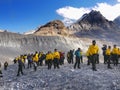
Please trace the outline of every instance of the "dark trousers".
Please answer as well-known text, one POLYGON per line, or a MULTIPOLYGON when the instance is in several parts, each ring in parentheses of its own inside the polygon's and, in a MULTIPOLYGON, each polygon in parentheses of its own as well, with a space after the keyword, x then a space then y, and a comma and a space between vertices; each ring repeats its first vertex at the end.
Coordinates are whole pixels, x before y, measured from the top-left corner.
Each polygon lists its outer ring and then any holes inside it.
POLYGON ((70 59, 70 63, 74 64, 72 63, 74 63, 73 58, 73 56, 71 56, 70 59))
POLYGON ((117 54, 113 54, 113 62, 114 66, 117 66, 118 64, 118 55, 117 54))
POLYGON ((111 68, 110 64, 111 56, 110 55, 106 55, 106 59, 108 64, 108 68, 111 68))
POLYGON ((28 68, 31 68, 32 66, 32 62, 30 61, 28 61, 28 68))
POLYGON ((83 63, 83 56, 81 56, 80 59, 81 63, 83 63))
POLYGON ((59 59, 58 58, 54 58, 54 69, 56 69, 56 66, 59 70, 59 59))
POLYGON ((87 65, 90 65, 91 61, 90 57, 92 56, 87 56, 88 62, 87 60, 87 65))
POLYGON ((107 55, 103 55, 104 57, 104 64, 106 64, 108 59, 108 56, 107 55))
POLYGON ((22 67, 24 66, 20 65, 18 67, 18 71, 17 76, 21 75, 20 74, 20 71, 23 76, 23 71, 22 67))
POLYGON ((52 60, 48 60, 47 63, 48 61, 48 69, 51 69, 52 65, 52 60))
POLYGON ((95 54, 91 56, 92 69, 95 70, 96 70, 96 62, 98 58, 97 54, 95 54))
POLYGON ((74 68, 76 68, 76 65, 79 69, 80 67, 80 57, 76 56, 76 61, 74 65, 74 68))
POLYGON ((7 70, 7 66, 4 66, 4 70, 7 70))

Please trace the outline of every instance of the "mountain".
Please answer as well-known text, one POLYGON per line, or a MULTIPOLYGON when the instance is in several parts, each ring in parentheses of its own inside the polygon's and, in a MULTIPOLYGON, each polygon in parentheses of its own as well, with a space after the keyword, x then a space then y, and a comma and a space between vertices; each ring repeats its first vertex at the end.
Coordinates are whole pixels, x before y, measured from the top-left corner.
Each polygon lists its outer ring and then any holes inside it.
POLYGON ((114 22, 120 27, 120 16, 116 17, 118 18, 115 18, 114 22))
POLYGON ((98 38, 104 40, 110 40, 114 41, 115 40, 120 40, 118 39, 120 32, 119 28, 120 29, 113 21, 111 21, 107 20, 99 11, 95 11, 93 10, 89 13, 85 14, 77 21, 73 24, 68 27, 69 31, 69 33, 70 31, 72 35, 73 34, 79 37, 86 37, 90 38, 90 37, 94 38, 98 38))
POLYGON ((68 31, 66 27, 65 26, 62 21, 58 20, 54 20, 54 21, 49 22, 46 24, 38 28, 39 29, 35 32, 33 33, 36 35, 46 35, 50 36, 53 35, 51 36, 62 35, 67 35, 68 33, 67 34, 68 31))
POLYGON ((107 20, 99 11, 95 11, 93 9, 90 13, 86 14, 85 14, 75 23, 70 26, 69 29, 73 29, 77 31, 86 30, 93 30, 94 28, 94 30, 99 28, 103 29, 107 29, 116 28, 114 22, 107 20))

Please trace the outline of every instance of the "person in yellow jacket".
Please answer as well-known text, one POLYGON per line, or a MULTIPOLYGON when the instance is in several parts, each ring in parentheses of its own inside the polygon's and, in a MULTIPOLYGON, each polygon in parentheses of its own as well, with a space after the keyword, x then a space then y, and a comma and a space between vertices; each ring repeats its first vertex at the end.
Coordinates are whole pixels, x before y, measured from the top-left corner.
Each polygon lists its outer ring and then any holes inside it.
POLYGON ((108 46, 107 50, 105 51, 106 59, 108 63, 108 69, 112 69, 110 65, 111 55, 111 46, 108 46))
POLYGON ((55 70, 57 66, 58 70, 60 68, 59 65, 60 53, 56 50, 58 49, 54 49, 53 58, 54 58, 53 63, 54 61, 54 68, 55 70))
POLYGON ((53 57, 53 53, 52 55, 51 51, 47 51, 49 52, 46 54, 46 60, 48 65, 48 69, 51 69, 52 65, 53 57))
POLYGON ((118 49, 116 45, 114 45, 112 51, 112 59, 115 67, 116 66, 118 65, 118 49))
POLYGON ((89 49, 89 54, 91 55, 91 59, 92 67, 93 71, 97 71, 96 66, 96 61, 98 60, 98 56, 99 48, 96 44, 96 41, 94 39, 92 42, 92 45, 90 45, 88 51, 89 49))

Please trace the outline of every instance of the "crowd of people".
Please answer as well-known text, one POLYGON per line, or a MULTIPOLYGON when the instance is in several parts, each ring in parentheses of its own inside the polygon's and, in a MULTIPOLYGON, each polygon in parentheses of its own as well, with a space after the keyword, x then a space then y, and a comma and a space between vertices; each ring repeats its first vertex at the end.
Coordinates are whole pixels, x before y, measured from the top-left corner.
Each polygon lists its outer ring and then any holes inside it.
MULTIPOLYGON (((28 69, 33 67, 34 71, 36 71, 38 66, 43 66, 44 63, 47 67, 48 65, 48 69, 49 71, 52 67, 53 66, 55 70, 56 68, 59 69, 60 67, 60 65, 64 65, 65 55, 65 53, 61 51, 59 51, 56 49, 55 48, 53 52, 49 51, 46 54, 42 52, 38 52, 36 51, 35 53, 31 54, 19 55, 21 56, 15 57, 16 58, 12 61, 14 61, 14 64, 18 63, 18 69, 17 76, 19 76, 21 72, 22 76, 24 73, 23 74, 23 69, 25 68, 29 68, 28 69), (27 65, 27 67, 25 66, 27 65), (26 63, 27 61, 27 64, 26 63)), ((112 69, 111 64, 115 65, 113 66, 118 66, 118 64, 120 56, 120 50, 115 44, 112 49, 111 46, 108 46, 104 44, 102 48, 101 48, 103 52, 104 62, 104 64, 107 64, 108 69, 112 69)), ((92 65, 92 69, 93 71, 97 71, 96 64, 99 64, 99 49, 100 49, 98 45, 97 45, 95 40, 93 40, 91 45, 89 46, 87 52, 86 50, 86 55, 88 60, 87 61, 87 65, 92 65)), ((67 55, 67 61, 69 64, 73 64, 73 68, 76 69, 76 66, 79 70, 81 68, 80 65, 82 62, 83 64, 83 50, 82 52, 81 48, 76 49, 78 50, 74 50, 74 49, 67 52, 66 57, 67 55)), ((8 62, 5 62, 4 65, 4 70, 7 70, 8 64, 8 62)), ((0 68, 0 74, 2 74, 2 70, 0 68)), ((0 66, 1 68, 1 63, 0 66)))

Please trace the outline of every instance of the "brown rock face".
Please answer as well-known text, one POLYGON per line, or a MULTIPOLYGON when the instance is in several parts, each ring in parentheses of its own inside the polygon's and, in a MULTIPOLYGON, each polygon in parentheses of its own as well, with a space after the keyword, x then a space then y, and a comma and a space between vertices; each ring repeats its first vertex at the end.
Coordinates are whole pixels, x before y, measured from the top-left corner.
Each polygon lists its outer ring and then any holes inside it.
POLYGON ((54 21, 49 22, 46 24, 38 28, 38 30, 33 34, 38 35, 47 35, 49 36, 54 35, 52 36, 61 35, 67 35, 68 33, 67 34, 68 31, 66 27, 65 26, 62 21, 58 20, 54 20, 54 21))

